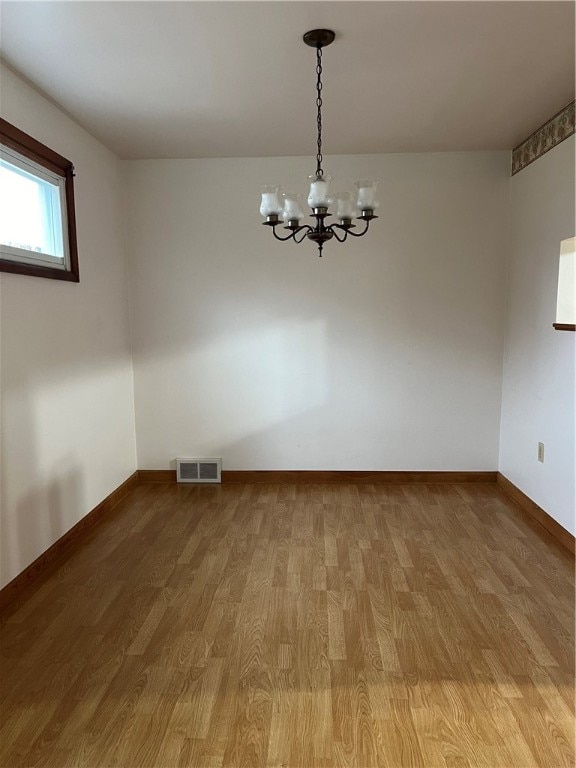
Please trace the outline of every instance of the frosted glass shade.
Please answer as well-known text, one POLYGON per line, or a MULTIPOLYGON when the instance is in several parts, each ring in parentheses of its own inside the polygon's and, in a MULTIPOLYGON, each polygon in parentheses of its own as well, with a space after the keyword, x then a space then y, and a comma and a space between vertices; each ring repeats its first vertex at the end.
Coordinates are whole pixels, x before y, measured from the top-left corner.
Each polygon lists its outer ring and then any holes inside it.
POLYGON ((282 214, 283 206, 280 193, 280 186, 274 185, 267 185, 262 188, 262 198, 260 208, 260 214, 265 217, 282 214))
POLYGON ((336 217, 341 220, 354 218, 359 214, 355 203, 350 193, 338 193, 336 196, 336 217))
POLYGON ((377 200, 376 193, 378 182, 376 181, 365 180, 356 183, 357 191, 357 206, 360 211, 369 210, 376 210, 379 206, 379 201, 377 200))
POLYGON ((289 221, 301 220, 304 216, 301 200, 303 196, 299 195, 286 193, 283 197, 284 199, 283 218, 286 223, 289 221))
POLYGON ((309 176, 310 184, 310 191, 308 197, 308 205, 312 208, 327 208, 332 201, 329 195, 329 185, 332 177, 312 175, 314 176, 309 176))

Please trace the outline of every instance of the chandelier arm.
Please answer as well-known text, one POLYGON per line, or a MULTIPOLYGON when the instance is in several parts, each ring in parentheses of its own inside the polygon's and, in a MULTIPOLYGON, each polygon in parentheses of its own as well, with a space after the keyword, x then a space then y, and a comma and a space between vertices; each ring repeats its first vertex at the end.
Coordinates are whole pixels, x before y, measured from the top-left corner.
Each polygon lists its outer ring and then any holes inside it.
POLYGON ((276 239, 280 241, 287 241, 294 238, 294 232, 290 232, 287 236, 283 237, 277 234, 276 231, 276 226, 272 227, 273 234, 276 239))
MULTIPOLYGON (((365 223, 365 227, 362 231, 357 233, 352 231, 351 229, 347 229, 347 233, 354 237, 361 237, 365 234, 366 234, 369 228, 370 221, 366 219, 365 223)), ((339 225, 334 225, 337 226, 341 226, 339 225)))
POLYGON ((293 239, 296 243, 300 243, 305 238, 309 231, 313 231, 313 228, 309 225, 302 225, 295 229, 291 230, 290 234, 286 236, 282 237, 276 233, 276 226, 272 227, 273 234, 276 239, 280 241, 287 241, 293 239), (305 229, 305 231, 301 238, 297 239, 296 235, 305 229))
POLYGON ((332 232, 334 236, 338 242, 342 243, 346 241, 349 230, 339 225, 330 225, 327 229, 332 232), (337 229, 341 229, 344 230, 344 236, 342 237, 337 233, 337 229))
POLYGON ((302 243, 307 236, 309 232, 314 231, 310 225, 303 225, 293 232, 293 237, 294 241, 298 244, 302 243), (299 238, 296 237, 297 234, 303 230, 305 230, 301 237, 299 238))

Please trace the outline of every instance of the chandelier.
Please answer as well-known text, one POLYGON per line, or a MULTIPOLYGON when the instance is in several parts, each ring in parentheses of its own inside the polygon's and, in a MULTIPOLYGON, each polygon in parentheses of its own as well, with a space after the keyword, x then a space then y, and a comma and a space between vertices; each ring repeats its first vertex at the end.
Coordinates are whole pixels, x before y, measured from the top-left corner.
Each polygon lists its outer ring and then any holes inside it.
POLYGON ((339 242, 344 242, 349 236, 362 237, 368 230, 370 222, 377 217, 374 213, 379 204, 376 198, 377 181, 357 181, 355 193, 339 193, 332 197, 329 188, 332 177, 324 175, 322 148, 322 49, 334 42, 335 34, 332 30, 316 29, 303 34, 303 42, 316 49, 317 63, 316 69, 317 77, 317 138, 316 173, 310 176, 310 189, 307 201, 315 224, 300 224, 304 217, 302 195, 283 193, 280 185, 263 186, 260 213, 265 218, 264 225, 270 227, 276 240, 300 243, 307 238, 316 243, 321 258, 324 243, 334 238, 339 242), (328 208, 335 202, 336 206, 335 216, 339 223, 326 224, 326 219, 333 215, 328 208), (357 225, 352 222, 354 218, 365 223, 363 229, 354 233, 357 225), (277 228, 282 222, 287 234, 278 234, 277 228))

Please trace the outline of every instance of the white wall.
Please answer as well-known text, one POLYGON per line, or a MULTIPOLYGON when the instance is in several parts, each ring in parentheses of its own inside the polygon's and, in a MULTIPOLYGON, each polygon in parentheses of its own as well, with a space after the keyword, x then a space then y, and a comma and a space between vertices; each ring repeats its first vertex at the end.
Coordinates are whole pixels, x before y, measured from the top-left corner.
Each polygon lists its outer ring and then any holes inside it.
POLYGON ((305 191, 307 175, 313 170, 311 158, 144 161, 126 162, 129 207, 128 218, 138 460, 139 468, 166 468, 176 456, 222 456, 227 469, 497 470, 498 462, 506 251, 507 247, 510 156, 509 152, 330 157, 323 165, 339 181, 334 190, 350 187, 356 178, 375 177, 381 179, 381 215, 366 238, 343 245, 329 242, 320 261, 312 244, 277 244, 258 215, 260 185, 279 181, 290 191, 305 191))
POLYGON ((2 69, 2 111, 5 119, 74 161, 80 284, 3 273, 0 278, 1 326, 1 415, 2 421, 1 466, 1 584, 5 585, 128 477, 136 468, 132 372, 128 320, 122 190, 119 163, 116 157, 11 72, 2 69))
POLYGON ((556 311, 560 242, 574 235, 574 178, 575 138, 571 136, 511 179, 511 242, 508 282, 508 310, 504 365, 500 471, 534 501, 568 530, 575 534, 575 333, 553 330, 556 311), (545 443, 545 460, 543 464, 537 461, 537 443, 545 443))

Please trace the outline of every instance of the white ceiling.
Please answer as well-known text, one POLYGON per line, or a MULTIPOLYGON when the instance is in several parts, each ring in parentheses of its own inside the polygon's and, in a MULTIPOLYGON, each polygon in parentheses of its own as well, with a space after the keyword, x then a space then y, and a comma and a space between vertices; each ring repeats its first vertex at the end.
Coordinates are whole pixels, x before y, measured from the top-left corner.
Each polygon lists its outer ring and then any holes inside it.
POLYGON ((315 52, 300 41, 303 33, 313 27, 329 27, 337 32, 336 42, 324 52, 324 138, 326 154, 495 149, 511 149, 574 97, 574 2, 293 2, 2 2, 2 44, 4 61, 42 90, 106 145, 123 158, 160 158, 301 155, 315 154, 315 52))

